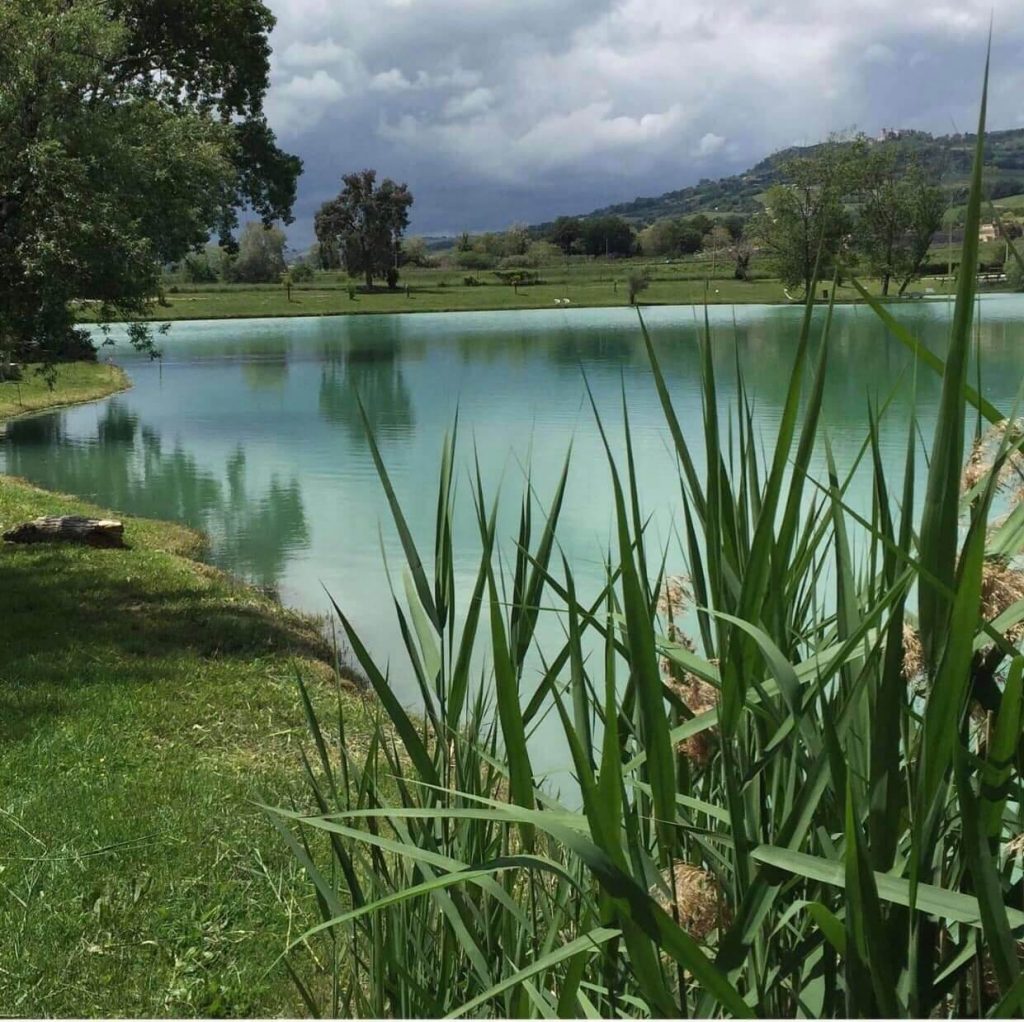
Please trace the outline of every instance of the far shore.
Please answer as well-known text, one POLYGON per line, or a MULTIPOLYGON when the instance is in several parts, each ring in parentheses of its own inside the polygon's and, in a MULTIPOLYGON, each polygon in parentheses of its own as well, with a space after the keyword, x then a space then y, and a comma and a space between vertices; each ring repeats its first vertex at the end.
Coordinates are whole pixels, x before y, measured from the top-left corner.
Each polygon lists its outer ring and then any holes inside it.
MULTIPOLYGON (((392 291, 385 288, 357 290, 352 297, 347 286, 334 281, 292 288, 290 295, 279 285, 175 287, 153 308, 149 318, 154 322, 193 320, 221 320, 358 315, 511 311, 582 308, 631 308, 624 283, 617 280, 566 280, 513 288, 507 285, 450 283, 446 279, 424 280, 422 275, 415 282, 392 291)), ((639 307, 723 305, 803 305, 803 299, 788 299, 779 280, 738 281, 721 279, 710 281, 665 278, 656 278, 636 297, 639 307)), ((950 296, 953 285, 949 278, 931 278, 914 284, 903 299, 891 293, 885 300, 897 304, 950 296)), ((863 300, 851 284, 837 286, 834 297, 836 304, 863 304, 863 300)), ((815 302, 825 305, 830 288, 820 284, 815 302)), ((871 294, 882 299, 877 281, 866 283, 871 294)), ((81 311, 82 322, 96 321, 88 307, 81 311)), ((981 288, 981 293, 1007 293, 1004 287, 981 288)))

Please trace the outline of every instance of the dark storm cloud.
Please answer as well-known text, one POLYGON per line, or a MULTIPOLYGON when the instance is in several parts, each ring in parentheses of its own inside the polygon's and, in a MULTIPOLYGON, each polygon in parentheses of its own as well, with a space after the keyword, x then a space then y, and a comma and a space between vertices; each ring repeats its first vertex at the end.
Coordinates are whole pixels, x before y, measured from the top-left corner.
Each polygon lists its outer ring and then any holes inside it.
MULTIPOLYGON (((278 17, 268 113, 283 142, 306 160, 292 241, 307 243, 314 209, 338 190, 340 173, 368 165, 408 183, 416 196, 412 229, 421 233, 503 227, 516 220, 532 221, 663 191, 744 168, 773 149, 855 127, 873 133, 883 126, 915 127, 938 132, 974 127, 990 3, 892 3, 876 0, 734 1, 724 9, 685 0, 384 0, 368 6, 330 0, 270 0, 278 17)), ((991 124, 1004 128, 1023 124, 1021 54, 1024 39, 1013 3, 996 2, 991 124)))

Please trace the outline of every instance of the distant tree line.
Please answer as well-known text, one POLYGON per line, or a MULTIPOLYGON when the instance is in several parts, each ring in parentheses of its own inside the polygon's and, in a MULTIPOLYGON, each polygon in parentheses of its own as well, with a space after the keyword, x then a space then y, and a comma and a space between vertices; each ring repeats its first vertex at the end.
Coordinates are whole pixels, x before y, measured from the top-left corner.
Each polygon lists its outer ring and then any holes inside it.
POLYGON ((278 226, 266 227, 258 222, 249 222, 244 226, 236 243, 231 245, 210 243, 189 253, 173 268, 185 282, 193 284, 210 284, 219 282, 245 284, 280 283, 287 275, 289 283, 296 284, 311 281, 314 275, 314 267, 309 257, 298 260, 287 266, 285 256, 286 236, 278 226))

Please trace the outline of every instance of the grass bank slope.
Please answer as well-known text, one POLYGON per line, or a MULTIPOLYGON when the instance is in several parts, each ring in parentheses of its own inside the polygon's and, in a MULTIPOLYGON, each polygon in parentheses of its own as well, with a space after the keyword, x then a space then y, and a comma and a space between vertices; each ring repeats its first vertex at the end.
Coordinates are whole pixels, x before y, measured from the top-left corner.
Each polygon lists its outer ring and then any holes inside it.
MULTIPOLYGON (((334 705, 331 650, 313 621, 292 613, 194 559, 203 539, 191 530, 161 522, 125 518, 127 550, 101 550, 66 546, 0 547, 0 929, 0 1014, 76 1016, 304 1014, 290 981, 276 962, 290 930, 302 925, 307 909, 291 855, 250 799, 290 800, 305 722, 293 675, 298 666, 327 705, 334 705)), ((0 530, 40 514, 103 513, 88 504, 0 476, 0 530)), ((361 697, 347 689, 341 696, 357 731, 364 712, 361 697)))
POLYGON ((0 381, 0 421, 49 408, 91 401, 128 388, 130 384, 129 378, 120 368, 112 364, 93 362, 62 363, 56 367, 56 384, 52 388, 42 374, 29 367, 21 381, 0 381))

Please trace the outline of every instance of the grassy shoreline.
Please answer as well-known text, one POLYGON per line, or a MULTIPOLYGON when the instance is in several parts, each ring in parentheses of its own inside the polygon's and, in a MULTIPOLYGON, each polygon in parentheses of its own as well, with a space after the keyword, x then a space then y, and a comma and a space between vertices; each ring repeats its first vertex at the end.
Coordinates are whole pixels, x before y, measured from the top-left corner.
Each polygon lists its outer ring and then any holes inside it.
POLYGON ((22 380, 0 382, 0 423, 9 420, 55 408, 91 402, 131 388, 132 384, 128 375, 119 367, 111 363, 91 362, 60 363, 56 368, 56 384, 51 388, 43 375, 37 372, 35 366, 28 366, 22 380))
MULTIPOLYGON (((199 560, 205 541, 196 531, 171 523, 124 516, 127 550, 0 544, 0 613, 6 636, 0 647, 0 923, 8 937, 0 947, 4 1010, 25 1016, 302 1015, 302 1004, 278 959, 289 934, 303 926, 311 906, 287 850, 254 802, 289 800, 296 789, 305 716, 295 682, 296 669, 311 682, 316 701, 329 708, 340 698, 357 732, 367 709, 361 694, 334 685, 333 652, 315 621, 289 610, 199 560)), ((0 531, 39 514, 110 514, 88 503, 0 475, 0 531)), ((50 405, 68 403, 72 396, 58 385, 50 405)))
MULTIPOLYGON (((207 320, 458 312, 518 311, 562 307, 589 308, 629 307, 625 276, 631 266, 618 268, 598 267, 589 272, 557 270, 540 283, 516 288, 456 271, 410 270, 394 292, 382 287, 371 291, 357 290, 351 298, 347 281, 339 274, 323 273, 315 283, 292 287, 290 297, 280 285, 174 285, 152 310, 151 321, 207 320), (467 285, 468 278, 479 282, 467 285)), ((763 278, 750 281, 682 275, 677 267, 653 267, 651 283, 637 298, 642 306, 722 304, 789 304, 779 280, 763 278)), ((935 295, 946 296, 953 287, 949 278, 932 278, 916 283, 911 291, 925 292, 929 287, 935 295)), ((862 304, 862 300, 853 286, 841 285, 835 290, 837 303, 862 304)), ((867 282, 873 295, 878 292, 878 281, 867 282)), ((83 323, 91 318, 89 309, 81 312, 83 323)))

